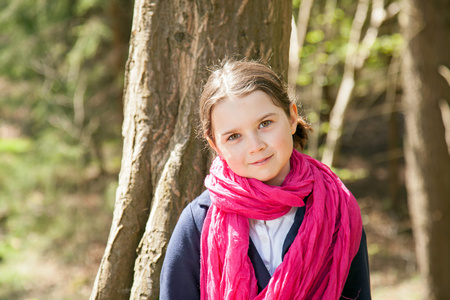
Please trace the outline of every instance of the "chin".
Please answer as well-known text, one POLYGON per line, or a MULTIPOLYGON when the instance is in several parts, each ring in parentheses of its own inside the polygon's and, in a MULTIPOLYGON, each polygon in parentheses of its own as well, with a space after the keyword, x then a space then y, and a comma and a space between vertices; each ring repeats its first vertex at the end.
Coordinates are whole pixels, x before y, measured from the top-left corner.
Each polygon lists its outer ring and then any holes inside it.
POLYGON ((277 186, 281 185, 282 182, 278 183, 275 178, 269 178, 271 179, 267 179, 261 180, 262 182, 268 185, 277 186))

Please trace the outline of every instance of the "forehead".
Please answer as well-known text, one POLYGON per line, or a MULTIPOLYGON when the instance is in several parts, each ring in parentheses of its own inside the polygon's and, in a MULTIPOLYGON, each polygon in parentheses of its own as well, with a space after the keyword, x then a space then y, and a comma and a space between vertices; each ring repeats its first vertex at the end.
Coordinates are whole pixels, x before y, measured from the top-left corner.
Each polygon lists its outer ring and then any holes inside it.
POLYGON ((211 117, 212 128, 215 133, 234 129, 238 129, 247 125, 251 125, 256 122, 260 121, 261 118, 268 114, 284 114, 284 111, 279 107, 275 105, 271 97, 263 91, 258 90, 242 97, 229 97, 215 104, 212 110, 211 117))

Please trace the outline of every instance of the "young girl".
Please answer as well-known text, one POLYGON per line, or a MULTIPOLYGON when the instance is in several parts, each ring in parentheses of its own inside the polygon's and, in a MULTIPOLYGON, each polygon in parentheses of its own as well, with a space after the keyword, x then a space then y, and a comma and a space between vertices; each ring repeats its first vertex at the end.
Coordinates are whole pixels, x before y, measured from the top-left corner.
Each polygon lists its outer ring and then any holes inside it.
POLYGON ((325 165, 297 151, 305 146, 309 127, 298 115, 296 105, 291 101, 281 80, 269 67, 257 62, 229 60, 211 74, 204 88, 200 101, 200 113, 204 136, 217 155, 205 180, 206 191, 186 207, 180 217, 169 243, 161 274, 160 299, 346 299, 371 299, 366 241, 356 200, 333 172, 325 165))

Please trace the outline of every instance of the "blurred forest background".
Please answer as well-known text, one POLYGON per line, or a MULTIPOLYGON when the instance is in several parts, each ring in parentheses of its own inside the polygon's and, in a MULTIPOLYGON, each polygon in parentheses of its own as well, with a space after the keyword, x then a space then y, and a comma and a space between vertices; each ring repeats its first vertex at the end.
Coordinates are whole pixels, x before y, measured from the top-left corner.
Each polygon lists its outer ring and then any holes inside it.
POLYGON ((122 141, 121 136, 123 79, 133 12, 133 1, 82 0, 68 1, 15 0, 0 2, 0 267, 0 299, 87 299, 106 243, 114 204, 114 197, 121 158, 122 141))
MULTIPOLYGON (((122 147, 121 129, 123 117, 122 99, 125 64, 127 58, 133 10, 133 1, 117 0, 84 0, 62 1, 38 0, 5 0, 0 3, 0 299, 88 299, 105 246, 112 218, 122 147)), ((338 155, 332 159, 335 170, 358 199, 368 237, 374 299, 421 299, 422 282, 418 272, 405 188, 403 146, 404 124, 401 102, 400 58, 402 54, 403 39, 399 26, 400 1, 385 1, 381 6, 379 22, 367 15, 362 19, 360 40, 367 36, 367 44, 353 68, 355 84, 344 120, 338 155)), ((293 49, 300 69, 294 71, 295 86, 306 116, 316 129, 307 150, 313 156, 322 158, 327 135, 330 131, 330 112, 348 65, 347 56, 358 0, 322 1, 312 1, 308 23, 302 27, 298 22, 301 5, 307 5, 308 1, 293 0, 294 29, 305 29, 303 46, 293 49)))

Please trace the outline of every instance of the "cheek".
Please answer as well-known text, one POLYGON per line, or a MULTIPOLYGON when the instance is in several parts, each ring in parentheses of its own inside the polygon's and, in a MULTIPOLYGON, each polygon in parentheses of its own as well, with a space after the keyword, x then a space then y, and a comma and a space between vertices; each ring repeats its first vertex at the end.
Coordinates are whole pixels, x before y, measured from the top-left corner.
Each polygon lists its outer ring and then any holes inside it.
POLYGON ((293 147, 293 138, 291 135, 287 134, 281 134, 276 136, 274 142, 274 146, 280 150, 292 151, 293 147))
POLYGON ((236 148, 228 149, 222 151, 222 157, 226 160, 229 165, 235 165, 243 162, 245 157, 242 152, 239 148, 235 147, 236 148))
POLYGON ((241 149, 238 148, 240 147, 231 147, 233 148, 228 148, 226 149, 222 148, 219 153, 220 156, 226 161, 228 165, 232 170, 234 172, 237 174, 242 176, 242 175, 240 171, 245 165, 245 156, 241 149))

